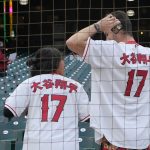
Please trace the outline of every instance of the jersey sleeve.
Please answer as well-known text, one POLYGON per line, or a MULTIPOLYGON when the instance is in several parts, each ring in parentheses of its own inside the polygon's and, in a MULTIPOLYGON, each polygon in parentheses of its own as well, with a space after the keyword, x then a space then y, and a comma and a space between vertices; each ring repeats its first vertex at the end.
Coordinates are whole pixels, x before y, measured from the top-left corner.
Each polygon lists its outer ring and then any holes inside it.
POLYGON ((89 99, 87 94, 81 85, 80 88, 78 92, 77 93, 77 100, 78 104, 79 116, 80 121, 84 122, 85 121, 88 119, 89 119, 90 115, 89 114, 89 99))
POLYGON ((9 109, 12 112, 15 117, 20 116, 28 106, 29 104, 29 99, 30 95, 29 93, 30 87, 29 89, 29 84, 25 82, 24 82, 20 84, 8 98, 6 99, 5 103, 5 107, 9 109))
POLYGON ((114 55, 113 50, 114 50, 114 46, 116 43, 115 41, 111 40, 107 41, 99 40, 94 40, 89 37, 87 41, 85 49, 83 55, 82 59, 86 62, 86 63, 91 64, 92 67, 95 68, 99 68, 101 64, 101 62, 103 58, 101 57, 109 56, 107 57, 111 56, 110 57, 114 55))

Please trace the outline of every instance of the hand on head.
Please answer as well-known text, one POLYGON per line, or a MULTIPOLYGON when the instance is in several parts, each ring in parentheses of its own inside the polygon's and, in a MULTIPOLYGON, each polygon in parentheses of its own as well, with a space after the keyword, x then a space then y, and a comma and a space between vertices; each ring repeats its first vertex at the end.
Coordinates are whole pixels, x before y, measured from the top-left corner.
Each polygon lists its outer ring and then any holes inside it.
POLYGON ((107 33, 109 31, 115 26, 121 22, 117 19, 115 19, 117 18, 110 14, 108 15, 100 20, 101 21, 96 22, 100 25, 100 30, 105 33, 107 33))

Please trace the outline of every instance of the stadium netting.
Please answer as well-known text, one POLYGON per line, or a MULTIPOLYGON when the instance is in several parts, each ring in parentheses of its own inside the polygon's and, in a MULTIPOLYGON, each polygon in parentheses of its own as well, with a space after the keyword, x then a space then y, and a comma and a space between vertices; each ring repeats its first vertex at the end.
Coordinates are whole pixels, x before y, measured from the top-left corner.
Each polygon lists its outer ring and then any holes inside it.
MULTIPOLYGON (((17 53, 17 57, 12 64, 9 65, 7 71, 7 76, 4 77, 0 77, 0 125, 0 150, 21 150, 23 139, 24 129, 26 121, 24 117, 19 118, 14 118, 10 123, 3 115, 3 107, 5 100, 21 82, 30 77, 29 69, 26 65, 26 60, 39 48, 48 45, 59 48, 66 56, 65 60, 66 66, 65 75, 80 82, 84 87, 90 98, 90 92, 91 70, 90 66, 83 62, 77 57, 73 57, 71 51, 66 47, 65 42, 72 34, 84 27, 96 22, 109 13, 115 10, 122 10, 129 13, 131 21, 133 25, 133 33, 135 38, 138 43, 144 46, 150 46, 149 38, 150 36, 150 15, 149 11, 150 7, 150 0, 102 0, 28 0, 26 5, 22 5, 19 0, 0 0, 0 39, 4 44, 2 47, 0 44, 0 49, 3 49, 7 57, 12 53, 17 53)), ((89 123, 79 123, 80 147, 81 150, 94 150, 101 148, 94 141, 94 131, 89 127, 89 123)), ((106 39, 102 32, 94 36, 95 39, 106 39)))

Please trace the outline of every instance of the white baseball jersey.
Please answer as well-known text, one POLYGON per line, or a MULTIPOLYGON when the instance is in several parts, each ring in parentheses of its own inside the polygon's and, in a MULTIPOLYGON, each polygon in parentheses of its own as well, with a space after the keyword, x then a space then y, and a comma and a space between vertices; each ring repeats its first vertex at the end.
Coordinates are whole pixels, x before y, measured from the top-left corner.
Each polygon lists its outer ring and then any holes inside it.
POLYGON ((89 103, 88 97, 81 84, 71 79, 69 79, 60 75, 44 74, 43 75, 39 75, 28 79, 21 83, 15 90, 11 95, 11 96, 6 99, 5 106, 16 116, 20 116, 25 109, 28 108, 27 120, 24 139, 23 150, 79 150, 78 129, 78 120, 79 122, 78 116, 82 122, 87 119, 89 114, 88 111, 88 101, 89 103))
POLYGON ((91 95, 90 115, 91 121, 90 119, 91 126, 96 130, 95 139, 98 142, 104 135, 108 141, 114 145, 121 147, 135 149, 142 149, 147 148, 150 143, 150 78, 149 80, 150 72, 150 49, 137 44, 133 40, 126 43, 118 43, 112 40, 111 41, 93 40, 89 38, 84 52, 83 57, 87 63, 91 64, 92 68, 91 72, 92 76, 91 80, 92 84, 91 95))

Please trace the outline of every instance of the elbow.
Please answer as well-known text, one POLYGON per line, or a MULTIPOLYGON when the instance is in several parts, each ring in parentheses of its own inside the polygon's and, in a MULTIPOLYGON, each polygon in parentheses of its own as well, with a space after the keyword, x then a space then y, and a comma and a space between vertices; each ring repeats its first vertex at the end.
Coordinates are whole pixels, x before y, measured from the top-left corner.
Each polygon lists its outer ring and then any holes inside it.
MULTIPOLYGON (((70 38, 66 41, 66 44, 68 48, 68 49, 77 54, 80 55, 81 51, 80 53, 80 45, 79 47, 80 43, 79 45, 78 41, 74 40, 76 39, 70 38)), ((81 56, 82 56, 82 55, 81 54, 81 56)))
POLYGON ((72 39, 71 41, 70 37, 66 42, 67 47, 72 51, 74 52, 73 46, 74 48, 74 43, 72 39))
POLYGON ((73 36, 69 38, 66 42, 66 44, 69 49, 70 50, 75 53, 82 57, 85 47, 86 44, 85 41, 80 40, 76 37, 78 36, 73 36))

